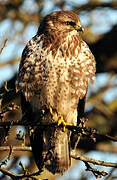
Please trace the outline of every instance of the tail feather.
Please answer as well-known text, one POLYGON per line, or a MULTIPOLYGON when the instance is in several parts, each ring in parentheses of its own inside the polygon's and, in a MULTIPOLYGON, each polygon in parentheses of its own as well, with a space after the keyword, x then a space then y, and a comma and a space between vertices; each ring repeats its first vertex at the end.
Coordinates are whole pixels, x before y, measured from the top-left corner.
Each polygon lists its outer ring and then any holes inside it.
MULTIPOLYGON (((70 166, 71 165, 70 152, 70 133, 67 128, 65 132, 63 132, 62 129, 58 129, 60 128, 51 127, 43 129, 36 126, 34 129, 34 131, 35 132, 31 133, 30 140, 34 157, 39 170, 42 170, 44 166, 51 172, 54 174, 57 173, 61 173, 61 174, 67 170, 70 166)), ((44 123, 42 122, 46 123, 47 121, 47 124, 52 122, 52 119, 50 115, 50 111, 49 110, 45 108, 45 117, 44 115, 42 120, 41 110, 34 112, 32 110, 31 104, 25 100, 25 99, 22 93, 21 95, 22 111, 22 112, 25 116, 24 115, 24 119, 28 119, 28 121, 33 122, 33 123, 38 121, 44 123)))
POLYGON ((61 129, 52 128, 52 127, 48 129, 50 130, 42 131, 40 133, 40 131, 36 129, 35 133, 31 136, 31 144, 35 160, 39 169, 44 165, 48 170, 54 174, 57 173, 63 173, 69 168, 71 163, 70 154, 70 146, 69 141, 70 143, 69 137, 70 135, 68 130, 67 129, 64 133, 61 129))
POLYGON ((50 164, 48 164, 47 163, 46 168, 54 174, 57 173, 62 173, 66 171, 69 167, 71 163, 70 157, 70 153, 69 136, 69 132, 67 130, 64 132, 60 129, 56 129, 54 134, 54 138, 53 136, 51 143, 50 141, 50 146, 52 145, 54 147, 50 153, 51 153, 50 164))

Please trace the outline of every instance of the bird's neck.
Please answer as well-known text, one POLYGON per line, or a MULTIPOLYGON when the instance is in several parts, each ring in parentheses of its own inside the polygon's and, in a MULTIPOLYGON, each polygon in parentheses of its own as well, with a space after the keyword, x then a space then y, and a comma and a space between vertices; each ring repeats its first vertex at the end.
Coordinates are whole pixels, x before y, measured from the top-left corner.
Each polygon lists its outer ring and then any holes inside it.
POLYGON ((63 32, 59 31, 61 32, 57 31, 52 32, 52 31, 48 33, 45 33, 45 35, 50 42, 51 43, 55 43, 55 41, 59 43, 62 43, 67 40, 66 39, 70 40, 68 41, 72 41, 72 37, 74 36, 79 37, 78 39, 80 40, 81 39, 79 33, 75 30, 71 31, 65 30, 67 31, 61 31, 63 32))

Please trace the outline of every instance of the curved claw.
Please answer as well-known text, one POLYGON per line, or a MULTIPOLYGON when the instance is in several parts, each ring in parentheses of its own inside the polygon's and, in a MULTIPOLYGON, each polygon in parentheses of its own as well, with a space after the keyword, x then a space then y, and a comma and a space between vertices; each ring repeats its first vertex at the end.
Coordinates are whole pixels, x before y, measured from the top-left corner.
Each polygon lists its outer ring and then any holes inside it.
POLYGON ((53 111, 51 107, 50 108, 50 112, 53 116, 53 111))
POLYGON ((58 126, 62 126, 64 128, 62 129, 65 133, 66 127, 67 125, 72 126, 72 124, 70 123, 65 122, 63 118, 63 116, 61 116, 61 117, 58 121, 58 126))

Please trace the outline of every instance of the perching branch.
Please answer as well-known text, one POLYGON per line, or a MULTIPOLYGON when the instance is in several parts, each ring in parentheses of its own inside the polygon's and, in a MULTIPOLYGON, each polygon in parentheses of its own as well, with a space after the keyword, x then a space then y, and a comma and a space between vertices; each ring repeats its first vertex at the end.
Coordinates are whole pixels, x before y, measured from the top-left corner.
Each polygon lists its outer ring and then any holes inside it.
MULTIPOLYGON (((109 140, 117 142, 115 141, 117 141, 117 137, 115 137, 108 135, 103 134, 96 131, 95 129, 87 127, 82 127, 71 125, 73 126, 67 125, 66 124, 66 128, 70 130, 70 131, 74 131, 78 133, 82 133, 83 136, 91 137, 92 141, 94 137, 95 138, 100 137, 104 140, 109 140)), ((27 122, 23 120, 24 121, 14 122, 15 121, 0 122, 0 126, 4 126, 2 127, 7 126, 36 126, 40 128, 41 129, 45 129, 49 127, 54 127, 59 128, 63 125, 59 126, 58 127, 58 123, 44 124, 39 124, 41 123, 36 124, 35 122, 27 122)))

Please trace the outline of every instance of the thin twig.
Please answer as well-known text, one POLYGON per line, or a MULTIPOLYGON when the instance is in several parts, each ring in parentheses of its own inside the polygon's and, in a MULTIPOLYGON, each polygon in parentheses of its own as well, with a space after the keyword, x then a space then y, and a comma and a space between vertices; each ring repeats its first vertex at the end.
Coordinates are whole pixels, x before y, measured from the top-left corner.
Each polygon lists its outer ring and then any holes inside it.
POLYGON ((19 164, 23 170, 24 174, 25 175, 29 174, 27 169, 25 167, 23 163, 22 162, 21 160, 19 163, 19 164))
POLYGON ((13 66, 15 64, 20 61, 20 58, 13 58, 13 59, 9 61, 5 61, 0 63, 0 67, 3 67, 9 65, 13 66))
MULTIPOLYGON (((10 177, 14 180, 20 180, 26 177, 31 177, 40 175, 40 171, 30 174, 25 174, 27 175, 21 174, 16 174, 2 167, 0 167, 0 171, 3 173, 5 174, 3 175, 6 175, 10 177)), ((37 180, 41 180, 43 179, 39 179, 37 180)), ((46 179, 45 178, 45 180, 46 180, 46 179)))
POLYGON ((98 179, 102 177, 102 176, 106 176, 108 173, 104 171, 100 171, 91 167, 88 162, 84 162, 86 167, 86 171, 88 171, 92 172, 94 176, 98 179))
POLYGON ((76 154, 73 150, 71 153, 71 157, 74 159, 84 161, 82 162, 86 162, 98 165, 109 167, 116 167, 117 169, 117 163, 114 163, 102 161, 90 158, 79 154, 76 154))
POLYGON ((7 45, 8 41, 8 39, 5 39, 4 42, 3 46, 0 50, 0 55, 2 53, 4 49, 7 45))
POLYGON ((5 165, 7 165, 7 163, 11 158, 11 157, 13 150, 12 146, 9 146, 9 153, 7 158, 0 163, 0 166, 5 165))

